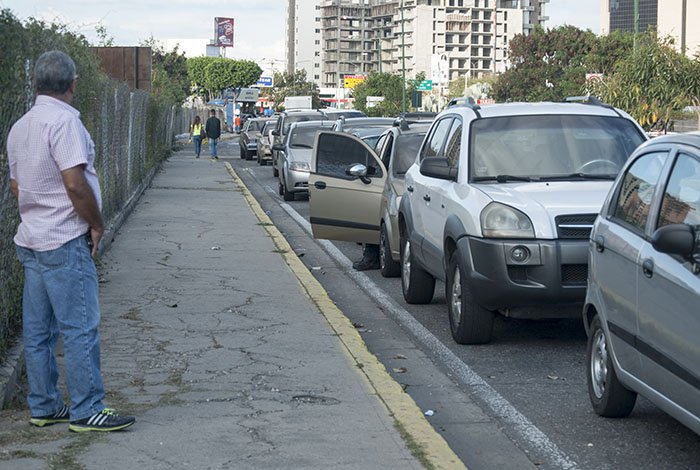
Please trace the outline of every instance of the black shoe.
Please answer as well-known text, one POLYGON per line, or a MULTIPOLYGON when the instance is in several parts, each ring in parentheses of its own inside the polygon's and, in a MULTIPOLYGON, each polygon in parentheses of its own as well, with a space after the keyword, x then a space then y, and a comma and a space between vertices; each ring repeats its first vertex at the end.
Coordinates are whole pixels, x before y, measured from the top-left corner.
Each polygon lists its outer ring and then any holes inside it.
POLYGON ((359 271, 379 269, 380 267, 380 263, 378 259, 368 258, 362 258, 361 260, 353 263, 353 268, 359 271))
POLYGON ((120 430, 130 426, 135 423, 135 418, 130 416, 119 416, 113 409, 105 408, 102 411, 84 419, 70 422, 69 426, 69 430, 75 432, 87 432, 94 431, 107 432, 120 430))
POLYGON ((54 413, 50 415, 41 416, 37 417, 31 417, 30 422, 33 426, 42 427, 58 423, 64 423, 69 421, 69 409, 67 406, 63 405, 61 409, 54 413))

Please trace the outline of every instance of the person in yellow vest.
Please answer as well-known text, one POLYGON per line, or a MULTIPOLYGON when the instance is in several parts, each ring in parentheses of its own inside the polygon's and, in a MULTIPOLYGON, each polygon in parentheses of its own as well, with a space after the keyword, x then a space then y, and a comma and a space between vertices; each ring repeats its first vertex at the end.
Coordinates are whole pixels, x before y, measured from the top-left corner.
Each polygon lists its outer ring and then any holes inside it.
POLYGON ((199 116, 195 116, 193 123, 191 124, 189 133, 190 135, 190 140, 194 142, 195 148, 195 157, 200 158, 201 149, 202 141, 205 135, 204 128, 202 124, 199 116))

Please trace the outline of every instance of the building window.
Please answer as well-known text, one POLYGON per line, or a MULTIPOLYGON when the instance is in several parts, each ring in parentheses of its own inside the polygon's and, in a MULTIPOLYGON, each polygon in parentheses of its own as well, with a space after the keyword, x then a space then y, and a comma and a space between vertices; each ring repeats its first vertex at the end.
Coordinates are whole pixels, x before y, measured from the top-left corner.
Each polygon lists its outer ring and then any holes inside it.
POLYGON ((316 45, 320 45, 320 40, 315 40, 314 44, 316 45))

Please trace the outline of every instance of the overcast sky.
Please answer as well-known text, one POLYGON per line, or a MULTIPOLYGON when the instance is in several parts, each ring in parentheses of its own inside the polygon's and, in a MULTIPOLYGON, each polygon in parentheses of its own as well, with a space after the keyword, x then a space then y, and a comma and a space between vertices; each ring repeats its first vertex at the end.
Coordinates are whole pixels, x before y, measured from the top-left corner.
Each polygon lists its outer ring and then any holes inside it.
MULTIPOLYGON (((60 0, 0 0, 0 7, 9 9, 19 18, 35 17, 50 22, 58 22, 68 25, 71 30, 83 33, 92 43, 97 41, 95 27, 100 23, 105 26, 115 45, 132 46, 151 36, 171 47, 178 43, 188 56, 202 55, 209 40, 213 35, 213 20, 215 16, 235 18, 235 44, 233 49, 227 49, 226 56, 238 59, 250 59, 261 62, 264 57, 267 64, 261 66, 266 69, 271 58, 279 61, 274 63, 276 68, 282 68, 284 56, 284 22, 285 0, 60 0)), ((550 0, 545 12, 550 18, 547 27, 569 24, 599 33, 599 0, 550 0)))

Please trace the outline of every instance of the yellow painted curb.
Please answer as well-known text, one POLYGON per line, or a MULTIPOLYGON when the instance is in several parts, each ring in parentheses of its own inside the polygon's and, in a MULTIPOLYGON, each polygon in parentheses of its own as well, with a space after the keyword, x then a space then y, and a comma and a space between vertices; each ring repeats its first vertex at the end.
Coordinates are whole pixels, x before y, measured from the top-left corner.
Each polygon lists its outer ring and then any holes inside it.
POLYGON ((334 303, 321 285, 296 255, 287 241, 272 222, 230 164, 226 161, 225 166, 234 181, 240 188, 251 209, 265 229, 309 298, 318 308, 336 334, 342 344, 356 366, 396 421, 404 439, 418 446, 424 464, 429 467, 440 469, 463 469, 467 468, 425 418, 422 412, 413 400, 388 373, 383 365, 367 348, 362 338, 350 321, 334 303))

